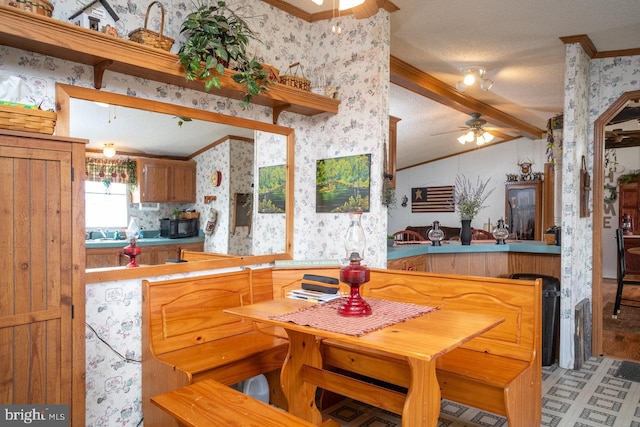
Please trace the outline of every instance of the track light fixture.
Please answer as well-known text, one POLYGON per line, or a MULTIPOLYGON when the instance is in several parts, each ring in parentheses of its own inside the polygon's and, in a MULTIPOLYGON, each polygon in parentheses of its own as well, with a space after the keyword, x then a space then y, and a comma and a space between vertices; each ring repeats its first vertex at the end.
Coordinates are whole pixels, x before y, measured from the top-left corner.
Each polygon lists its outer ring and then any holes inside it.
POLYGON ((486 91, 490 90, 493 85, 493 81, 485 78, 486 69, 479 67, 474 67, 464 71, 463 79, 457 82, 456 87, 457 91, 464 92, 468 86, 469 87, 478 82, 479 86, 481 90, 486 91))

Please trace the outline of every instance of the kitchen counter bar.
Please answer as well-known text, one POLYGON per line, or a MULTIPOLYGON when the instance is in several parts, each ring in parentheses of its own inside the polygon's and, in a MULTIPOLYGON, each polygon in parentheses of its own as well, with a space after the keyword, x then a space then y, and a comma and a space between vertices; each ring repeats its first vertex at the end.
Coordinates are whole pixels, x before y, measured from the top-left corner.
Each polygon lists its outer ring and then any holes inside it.
MULTIPOLYGON (((174 239, 166 238, 146 238, 138 239, 136 243, 137 245, 142 247, 149 246, 172 245, 182 245, 192 243, 204 243, 204 236, 194 236, 196 237, 178 238, 174 239)), ((89 240, 85 241, 86 247, 88 249, 111 248, 122 248, 129 245, 128 239, 119 239, 121 240, 109 239, 89 240)))
POLYGON ((471 245, 451 244, 442 244, 442 246, 432 246, 431 243, 423 244, 410 244, 391 247, 387 248, 387 259, 390 260, 425 254, 475 253, 498 252, 543 254, 558 255, 561 253, 561 246, 549 245, 541 241, 528 241, 508 242, 503 245, 498 245, 488 240, 487 243, 472 243, 471 245))

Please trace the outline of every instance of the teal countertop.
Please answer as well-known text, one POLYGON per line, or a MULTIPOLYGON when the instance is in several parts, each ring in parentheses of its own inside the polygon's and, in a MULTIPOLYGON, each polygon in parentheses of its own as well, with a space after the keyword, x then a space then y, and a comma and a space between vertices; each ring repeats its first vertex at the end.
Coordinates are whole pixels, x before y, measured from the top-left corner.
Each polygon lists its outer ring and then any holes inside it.
POLYGON ((488 241, 488 243, 473 243, 470 245, 462 245, 457 242, 444 243, 440 246, 432 246, 430 242, 426 244, 414 244, 394 246, 387 248, 387 260, 391 260, 418 255, 429 254, 460 253, 510 252, 516 253, 561 254, 561 246, 549 245, 541 241, 526 241, 508 242, 502 246, 488 241))
MULTIPOLYGON (((199 236, 173 239, 156 237, 138 239, 136 244, 142 247, 146 246, 175 245, 193 243, 200 243, 204 242, 204 235, 199 236)), ((130 243, 125 239, 116 240, 112 238, 108 239, 102 239, 86 240, 86 249, 124 247, 130 243)))

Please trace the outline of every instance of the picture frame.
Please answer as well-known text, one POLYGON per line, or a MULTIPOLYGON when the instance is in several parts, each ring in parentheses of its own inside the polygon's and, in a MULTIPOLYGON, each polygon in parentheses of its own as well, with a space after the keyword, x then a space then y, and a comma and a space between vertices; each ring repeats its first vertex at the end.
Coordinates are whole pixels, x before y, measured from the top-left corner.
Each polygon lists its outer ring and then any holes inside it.
POLYGON ((286 213, 286 165, 279 165, 260 167, 258 171, 258 213, 286 213))
POLYGON ((351 212, 355 211, 370 212, 370 188, 371 154, 362 154, 350 156, 317 160, 316 165, 316 213, 328 213, 351 212))
POLYGON ((236 233, 235 232, 236 227, 249 227, 249 234, 250 232, 252 216, 251 210, 249 207, 248 201, 251 196, 251 193, 234 193, 234 208, 233 212, 234 214, 232 228, 232 233, 236 233))

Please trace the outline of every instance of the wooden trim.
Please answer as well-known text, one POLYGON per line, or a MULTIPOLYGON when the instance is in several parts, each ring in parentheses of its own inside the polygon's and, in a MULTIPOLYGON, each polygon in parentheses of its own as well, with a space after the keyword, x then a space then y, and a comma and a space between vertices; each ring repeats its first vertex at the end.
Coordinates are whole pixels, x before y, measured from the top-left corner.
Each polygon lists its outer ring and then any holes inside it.
POLYGON ((603 350, 602 295, 603 253, 602 243, 603 235, 602 230, 604 203, 604 172, 605 127, 629 102, 640 98, 640 90, 624 93, 594 121, 594 136, 593 191, 593 217, 592 256, 592 344, 593 354, 601 354, 603 350))
POLYGON ((576 43, 580 44, 591 59, 595 59, 624 56, 631 56, 640 55, 640 48, 635 48, 616 50, 598 52, 595 46, 587 34, 583 34, 581 35, 577 35, 562 37, 559 39, 565 44, 572 44, 576 43))
MULTIPOLYGON (((261 0, 264 2, 302 20, 309 22, 314 22, 333 19, 337 13, 332 9, 314 13, 310 13, 303 10, 282 0, 261 0)), ((383 9, 390 13, 400 10, 394 3, 388 0, 365 0, 365 3, 354 8, 340 11, 340 16, 344 16, 353 14, 356 19, 368 18, 376 14, 379 9, 383 9)))
POLYGON ((519 129, 521 135, 533 139, 539 139, 543 138, 545 131, 516 118, 460 92, 443 82, 407 63, 391 55, 390 60, 390 82, 461 112, 468 114, 478 112, 500 126, 519 129))

